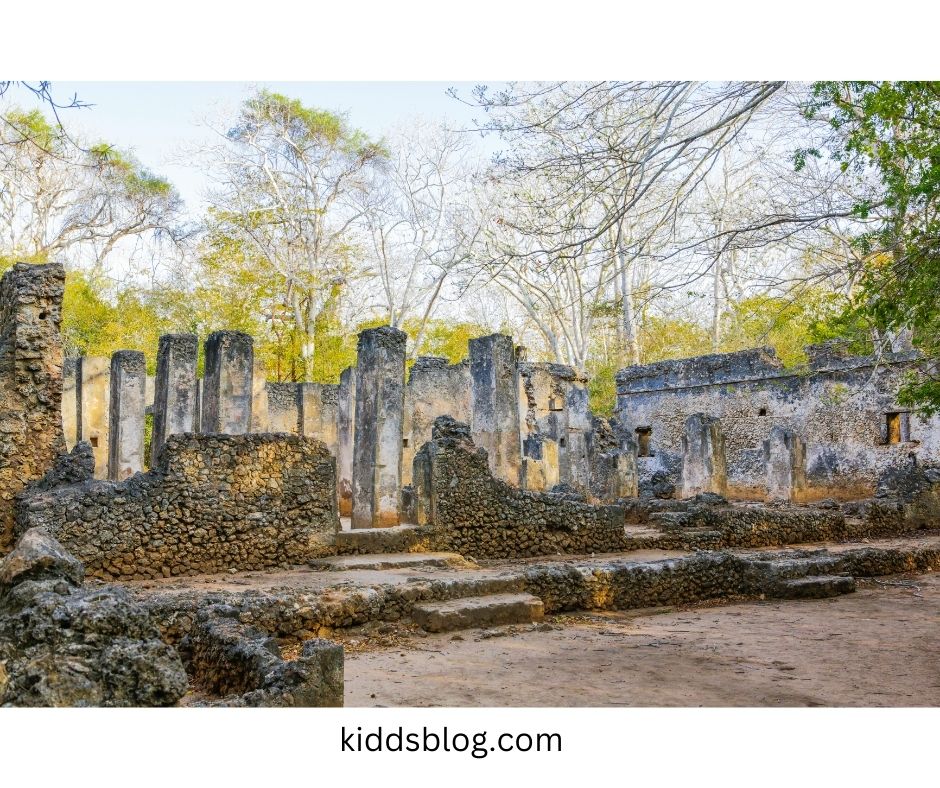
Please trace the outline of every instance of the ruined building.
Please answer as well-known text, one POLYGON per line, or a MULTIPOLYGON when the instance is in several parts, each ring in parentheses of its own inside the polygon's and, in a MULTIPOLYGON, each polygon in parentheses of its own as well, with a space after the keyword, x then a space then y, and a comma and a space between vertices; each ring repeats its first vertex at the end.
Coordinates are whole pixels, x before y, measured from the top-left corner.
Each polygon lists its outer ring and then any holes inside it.
MULTIPOLYGON (((326 640, 331 630, 376 621, 409 620, 434 631, 473 619, 481 586, 472 579, 414 585, 407 593, 393 583, 350 596, 318 586, 245 596, 139 594, 133 601, 119 589, 97 595, 82 585, 84 575, 112 583, 183 581, 191 575, 286 571, 369 554, 369 566, 383 566, 377 555, 448 553, 465 568, 476 561, 545 558, 493 580, 497 621, 534 620, 545 610, 606 609, 681 603, 729 594, 780 597, 842 593, 855 585, 836 571, 879 573, 899 566, 940 567, 940 547, 763 562, 728 550, 893 536, 935 526, 940 508, 940 421, 905 411, 895 399, 906 372, 924 362, 910 350, 872 358, 842 355, 832 346, 813 348, 805 368, 787 370, 769 349, 630 367, 617 375, 617 410, 613 420, 591 414, 586 379, 570 366, 529 361, 509 336, 497 334, 470 340, 465 362, 406 357, 406 334, 387 325, 360 333, 356 366, 344 371, 338 384, 268 382, 254 357, 252 337, 239 332, 217 331, 204 341, 204 376, 197 378, 198 339, 185 333, 160 338, 153 378, 147 376, 142 353, 123 350, 105 358, 63 359, 59 327, 64 276, 61 266, 16 265, 0 280, 0 525, 0 629, 14 628, 33 593, 55 593, 62 611, 100 603, 121 610, 137 649, 159 656, 160 676, 132 677, 120 687, 77 684, 68 696, 83 703, 176 702, 185 690, 182 671, 215 700, 230 705, 334 705, 342 702, 342 648, 326 640), (630 552, 641 549, 690 551, 669 563, 631 563, 630 552), (280 657, 274 638, 299 646, 294 659, 280 657), (583 562, 561 572, 549 562, 559 554, 583 562)), ((23 672, 0 687, 0 702, 53 702, 29 689, 39 686, 23 672)), ((73 629, 61 635, 91 660, 111 660, 97 632, 73 629)), ((0 659, 27 673, 32 662, 19 652, 0 659)), ((30 643, 37 653, 56 644, 30 643)))

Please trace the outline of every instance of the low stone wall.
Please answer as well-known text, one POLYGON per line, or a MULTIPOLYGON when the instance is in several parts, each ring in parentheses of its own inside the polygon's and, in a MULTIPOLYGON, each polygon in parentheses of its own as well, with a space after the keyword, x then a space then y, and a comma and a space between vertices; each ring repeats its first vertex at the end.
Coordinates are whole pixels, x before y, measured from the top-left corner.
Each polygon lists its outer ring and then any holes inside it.
POLYGON ((281 590, 263 592, 203 591, 137 592, 140 603, 149 610, 167 643, 181 643, 198 625, 202 608, 222 604, 233 610, 238 620, 287 643, 302 643, 316 637, 329 637, 337 630, 379 622, 396 622, 409 619, 416 603, 524 591, 540 597, 547 613, 581 610, 620 610, 695 603, 710 600, 795 596, 783 583, 788 580, 825 575, 870 577, 910 572, 921 573, 940 570, 940 547, 935 543, 902 547, 868 547, 836 552, 818 550, 744 554, 704 552, 679 558, 642 562, 621 558, 608 560, 547 562, 475 576, 471 573, 407 583, 356 587, 335 587, 316 592, 281 590))
POLYGON ((189 705, 336 707, 343 707, 344 689, 344 656, 342 646, 323 639, 311 639, 303 642, 298 658, 290 661, 283 659, 273 638, 254 627, 238 622, 239 610, 229 605, 213 605, 198 611, 190 634, 184 638, 179 647, 196 692, 207 693, 214 699, 202 699, 189 705))
POLYGON ((624 510, 618 506, 593 506, 568 496, 519 490, 492 476, 485 451, 476 449, 470 437, 469 427, 445 416, 435 420, 431 441, 425 444, 416 455, 413 475, 419 524, 431 526, 436 549, 455 551, 467 556, 486 559, 524 557, 565 553, 612 552, 624 546, 624 510))
POLYGON ((41 483, 21 493, 16 502, 16 528, 18 532, 41 525, 84 564, 88 575, 104 579, 132 579, 290 566, 333 551, 330 543, 338 524, 335 490, 335 461, 322 443, 314 439, 282 434, 206 435, 183 435, 169 437, 156 468, 121 482, 88 481, 43 491, 41 483))

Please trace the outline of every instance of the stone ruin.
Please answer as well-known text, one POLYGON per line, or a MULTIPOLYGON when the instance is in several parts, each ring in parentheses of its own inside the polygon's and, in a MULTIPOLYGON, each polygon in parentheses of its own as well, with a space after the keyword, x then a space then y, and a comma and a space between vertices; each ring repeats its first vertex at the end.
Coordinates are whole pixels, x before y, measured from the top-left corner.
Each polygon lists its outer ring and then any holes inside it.
MULTIPOLYGON (((154 378, 147 377, 143 353, 120 350, 110 358, 63 358, 59 327, 64 276, 61 266, 19 264, 0 280, 0 556, 0 629, 21 644, 0 654, 0 704, 172 705, 181 699, 208 705, 341 705, 343 648, 327 639, 335 629, 406 618, 444 629, 475 614, 458 600, 486 589, 503 599, 493 621, 571 609, 616 609, 741 594, 789 597, 845 592, 855 583, 808 574, 822 558, 755 560, 728 550, 867 539, 935 527, 940 506, 940 421, 907 412, 895 401, 905 373, 921 361, 911 350, 876 358, 845 356, 832 345, 812 349, 806 369, 788 371, 768 349, 630 367, 617 374, 617 411, 610 420, 591 413, 586 377, 566 365, 528 361, 509 336, 498 334, 470 340, 467 361, 422 357, 407 365, 405 333, 387 326, 361 332, 356 366, 343 371, 338 384, 266 381, 247 334, 221 330, 206 338, 204 377, 197 378, 198 339, 185 333, 160 337, 154 378), (564 569, 529 563, 500 582, 415 586, 411 597, 388 585, 359 592, 282 592, 258 596, 141 594, 136 583, 245 572, 274 572, 344 560, 383 567, 383 556, 455 554, 458 564, 565 556, 624 555, 643 549, 705 551, 708 556, 639 569, 625 557, 564 569), (66 633, 17 631, 14 619, 47 592, 53 609, 97 605, 115 615, 115 651, 80 622, 66 633), (61 636, 94 666, 67 676, 50 651, 61 636), (284 658, 283 643, 296 644, 295 658, 284 658), (83 576, 118 586, 84 586, 83 576)), ((897 553, 839 558, 856 575, 899 566, 897 553)), ((901 556, 915 566, 940 565, 940 551, 912 549, 901 556)))

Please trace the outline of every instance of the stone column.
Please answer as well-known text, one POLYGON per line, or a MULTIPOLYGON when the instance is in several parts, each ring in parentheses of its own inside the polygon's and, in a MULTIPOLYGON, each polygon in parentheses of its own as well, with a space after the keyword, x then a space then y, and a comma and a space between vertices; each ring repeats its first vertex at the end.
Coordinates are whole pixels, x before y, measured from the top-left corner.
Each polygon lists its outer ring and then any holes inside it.
POLYGON ((359 334, 356 373, 356 393, 352 488, 352 528, 362 528, 394 526, 400 523, 402 443, 406 334, 390 325, 364 331, 359 334))
POLYGON ((768 499, 773 500, 793 501, 799 500, 806 487, 805 471, 806 453, 804 442, 796 433, 778 425, 772 428, 768 439, 763 442, 764 457, 766 465, 768 499))
POLYGON ((144 448, 144 431, 146 384, 146 366, 144 354, 138 351, 122 350, 114 353, 111 358, 110 377, 108 478, 114 481, 121 481, 143 470, 144 448))
POLYGON ((61 311, 65 274, 61 264, 39 265, 16 263, 0 276, 0 553, 12 546, 14 497, 27 483, 41 477, 52 468, 58 455, 66 449, 62 429, 62 382, 63 352, 60 329, 61 311))
POLYGON ((337 453, 338 385, 305 382, 300 385, 300 431, 302 435, 315 438, 323 442, 335 457, 337 453))
POLYGON ((249 432, 251 424, 253 380, 253 340, 248 334, 235 331, 219 331, 210 334, 205 343, 205 369, 203 391, 202 432, 209 434, 244 434, 249 432))
POLYGON ((196 431, 198 338, 193 334, 172 334, 161 336, 159 340, 154 390, 153 425, 151 443, 151 467, 156 466, 159 454, 168 437, 174 434, 189 433, 196 431))
POLYGON ((81 356, 79 362, 77 377, 78 420, 79 428, 78 439, 87 442, 91 445, 95 460, 95 479, 108 479, 109 413, 110 383, 110 360, 105 357, 81 356))
POLYGON ((515 351, 511 337, 499 333, 469 341, 471 385, 471 425, 472 439, 477 446, 486 449, 490 469, 495 476, 515 486, 520 486, 521 442, 519 412, 519 387, 515 351))
POLYGON ((269 405, 267 396, 266 371, 263 362, 258 358, 254 358, 252 377, 252 398, 251 433, 265 433, 270 431, 269 412, 269 405))
POLYGON ((63 374, 62 403, 61 407, 63 431, 67 450, 70 451, 78 441, 79 428, 77 378, 79 363, 79 358, 75 357, 64 358, 63 374))
POLYGON ((683 454, 682 475, 682 497, 687 498, 703 493, 727 494, 727 476, 724 438, 719 419, 699 413, 690 416, 686 419, 682 439, 683 454))
POLYGON ((590 409, 588 388, 580 381, 569 382, 565 404, 567 412, 567 433, 565 437, 563 471, 562 479, 581 492, 589 492, 591 474, 589 454, 589 442, 592 429, 592 414, 590 409))
POLYGON ((352 516, 352 484, 353 450, 355 427, 356 378, 355 367, 347 367, 341 374, 337 394, 337 489, 340 516, 352 516))

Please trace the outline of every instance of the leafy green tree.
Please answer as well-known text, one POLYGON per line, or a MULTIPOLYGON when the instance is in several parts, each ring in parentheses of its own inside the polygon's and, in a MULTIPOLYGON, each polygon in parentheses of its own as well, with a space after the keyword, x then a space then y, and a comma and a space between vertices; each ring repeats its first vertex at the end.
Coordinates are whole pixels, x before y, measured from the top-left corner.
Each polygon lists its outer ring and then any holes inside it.
POLYGON ((895 333, 911 330, 914 345, 924 352, 929 362, 922 372, 913 375, 901 393, 900 402, 920 408, 926 415, 940 412, 940 375, 936 363, 940 356, 940 81, 862 82, 815 82, 806 112, 809 117, 827 119, 833 134, 831 154, 845 170, 871 168, 880 179, 881 199, 859 202, 854 209, 860 218, 876 219, 874 229, 859 235, 854 242, 863 251, 865 263, 860 275, 859 298, 850 320, 867 319, 878 331, 895 333))
POLYGON ((268 312, 289 315, 294 328, 286 335, 300 342, 300 379, 308 379, 324 370, 318 367, 318 333, 329 319, 339 293, 365 276, 350 229, 363 212, 359 198, 369 187, 369 172, 387 157, 384 147, 350 125, 344 115, 302 105, 298 100, 262 89, 243 103, 233 125, 218 130, 221 142, 207 151, 207 167, 218 187, 212 195, 214 221, 222 235, 239 243, 235 253, 264 269, 275 289, 268 312))

